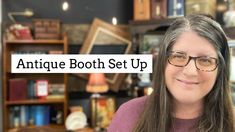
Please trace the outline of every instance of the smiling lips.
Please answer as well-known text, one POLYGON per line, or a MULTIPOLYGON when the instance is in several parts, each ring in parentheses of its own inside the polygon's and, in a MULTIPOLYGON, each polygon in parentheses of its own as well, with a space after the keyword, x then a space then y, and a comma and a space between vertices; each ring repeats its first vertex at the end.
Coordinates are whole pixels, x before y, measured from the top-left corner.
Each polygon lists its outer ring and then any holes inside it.
POLYGON ((199 84, 199 82, 188 81, 184 80, 177 79, 177 81, 181 82, 188 85, 195 84, 199 84))

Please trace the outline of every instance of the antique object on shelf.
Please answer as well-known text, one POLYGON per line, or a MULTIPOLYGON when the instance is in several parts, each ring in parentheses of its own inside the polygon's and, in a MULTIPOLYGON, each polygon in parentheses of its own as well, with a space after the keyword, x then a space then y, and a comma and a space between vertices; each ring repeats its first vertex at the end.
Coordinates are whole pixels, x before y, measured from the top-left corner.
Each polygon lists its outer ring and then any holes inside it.
POLYGON ((61 35, 60 37, 61 28, 61 24, 59 20, 51 19, 34 19, 33 22, 35 37, 35 39, 60 39, 61 35))
POLYGON ((151 84, 150 73, 138 73, 137 75, 139 79, 138 86, 141 87, 146 87, 151 86, 151 84))
POLYGON ((96 128, 94 129, 97 130, 106 129, 109 125, 111 122, 116 110, 116 105, 115 98, 110 96, 98 96, 100 97, 92 98, 91 99, 91 116, 92 126, 96 128))
POLYGON ((48 90, 49 92, 48 88, 49 88, 48 84, 48 80, 37 80, 36 83, 36 94, 39 98, 43 99, 47 99, 46 98, 48 95, 48 90))
POLYGON ((168 17, 175 17, 184 16, 184 12, 185 8, 184 5, 185 7, 185 0, 168 0, 168 17))
POLYGON ((85 127, 87 124, 87 118, 84 112, 80 111, 77 111, 70 113, 66 119, 65 125, 67 130, 71 131, 75 131, 76 130, 85 128, 85 127))
POLYGON ((195 13, 208 14, 214 17, 215 19, 216 9, 216 0, 186 0, 185 3, 186 15, 192 14, 195 13))
POLYGON ((103 73, 91 73, 89 77, 88 84, 86 87, 86 91, 88 92, 95 93, 107 92, 108 90, 108 84, 106 83, 105 76, 103 73))
POLYGON ((92 112, 92 117, 96 118, 93 120, 92 121, 92 126, 96 128, 96 129, 100 129, 101 127, 97 120, 98 114, 97 109, 98 111, 97 103, 97 101, 100 97, 100 93, 103 93, 108 91, 108 86, 106 82, 105 77, 103 73, 91 73, 89 77, 88 83, 86 87, 86 91, 92 93, 93 93, 91 97, 95 100, 94 107, 94 112, 92 112))
POLYGON ((114 98, 110 97, 105 97, 100 95, 100 93, 102 93, 107 92, 108 88, 108 86, 105 80, 104 74, 102 73, 91 73, 90 76, 86 89, 87 92, 93 93, 91 97, 91 116, 92 114, 91 120, 92 126, 96 129, 94 130, 100 131, 100 130, 108 127, 114 114, 115 110, 115 102, 114 98))
POLYGON ((223 16, 223 20, 225 24, 225 27, 235 27, 235 20, 234 22, 235 18, 235 10, 228 10, 230 11, 226 11, 223 16))
POLYGON ((10 12, 9 11, 8 16, 12 22, 16 23, 16 21, 14 17, 15 16, 22 16, 31 17, 35 14, 34 13, 32 9, 26 9, 22 12, 10 12))
POLYGON ((31 31, 29 26, 25 26, 21 24, 14 24, 12 25, 8 28, 6 30, 6 36, 8 40, 31 40, 33 39, 31 31))
POLYGON ((150 0, 134 0, 134 20, 149 20, 150 18, 150 9, 151 11, 150 7, 151 9, 150 4, 150 0))
POLYGON ((64 54, 68 54, 68 47, 67 36, 64 34, 61 40, 8 40, 4 33, 3 42, 3 81, 2 79, 3 87, 3 131, 20 130, 25 130, 32 127, 36 129, 47 127, 54 129, 54 126, 60 130, 60 128, 64 130, 64 126, 65 120, 67 116, 67 106, 68 102, 67 95, 67 85, 68 75, 65 73, 52 74, 44 73, 36 74, 38 73, 11 73, 11 54, 47 54, 51 50, 61 50, 64 54), (49 84, 43 85, 43 89, 50 85, 49 89, 50 93, 46 96, 46 94, 42 95, 47 98, 40 99, 37 95, 36 88, 36 82, 41 80, 46 80, 49 84), (58 90, 51 90, 53 84, 53 88, 58 90), (59 92, 58 89, 62 89, 59 92))
POLYGON ((151 18, 153 19, 166 18, 167 16, 167 0, 151 0, 151 18))

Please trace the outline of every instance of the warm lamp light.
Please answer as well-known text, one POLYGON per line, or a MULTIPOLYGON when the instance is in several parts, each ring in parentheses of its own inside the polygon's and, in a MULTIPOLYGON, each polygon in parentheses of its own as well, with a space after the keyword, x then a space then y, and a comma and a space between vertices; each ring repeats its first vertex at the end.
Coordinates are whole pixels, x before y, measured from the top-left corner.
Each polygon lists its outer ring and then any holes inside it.
POLYGON ((100 93, 107 92, 108 90, 108 84, 106 83, 105 76, 103 73, 94 73, 90 74, 88 83, 86 87, 86 91, 88 92, 95 93, 100 93))

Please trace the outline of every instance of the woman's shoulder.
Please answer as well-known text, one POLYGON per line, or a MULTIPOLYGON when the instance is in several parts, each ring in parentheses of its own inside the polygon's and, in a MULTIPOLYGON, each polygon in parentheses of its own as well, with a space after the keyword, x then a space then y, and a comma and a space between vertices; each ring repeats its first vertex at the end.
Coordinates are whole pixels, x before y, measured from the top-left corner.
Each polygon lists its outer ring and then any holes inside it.
POLYGON ((135 108, 133 109, 144 108, 141 106, 144 106, 146 101, 148 97, 149 96, 143 96, 141 97, 135 98, 130 100, 126 102, 120 106, 120 109, 132 109, 135 108))
POLYGON ((144 108, 145 103, 148 97, 149 96, 142 96, 144 97, 135 98, 121 105, 115 114, 114 118, 113 118, 111 123, 108 129, 108 131, 112 132, 121 131, 126 131, 130 130, 131 131, 134 126, 135 123, 138 119, 139 115, 140 115, 144 108))
POLYGON ((117 111, 116 114, 123 115, 129 115, 129 117, 135 117, 139 115, 139 114, 143 109, 146 101, 148 97, 149 96, 142 96, 144 97, 140 97, 132 99, 122 104, 117 111))

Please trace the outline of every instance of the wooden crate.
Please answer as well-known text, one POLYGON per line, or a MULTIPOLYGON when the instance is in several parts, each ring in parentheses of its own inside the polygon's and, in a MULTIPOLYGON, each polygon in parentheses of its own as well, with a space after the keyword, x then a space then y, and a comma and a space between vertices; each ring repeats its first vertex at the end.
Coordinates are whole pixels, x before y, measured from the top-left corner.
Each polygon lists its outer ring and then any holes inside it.
POLYGON ((60 39, 61 35, 60 37, 61 31, 61 22, 59 20, 53 19, 34 19, 33 22, 34 27, 35 39, 60 39))

